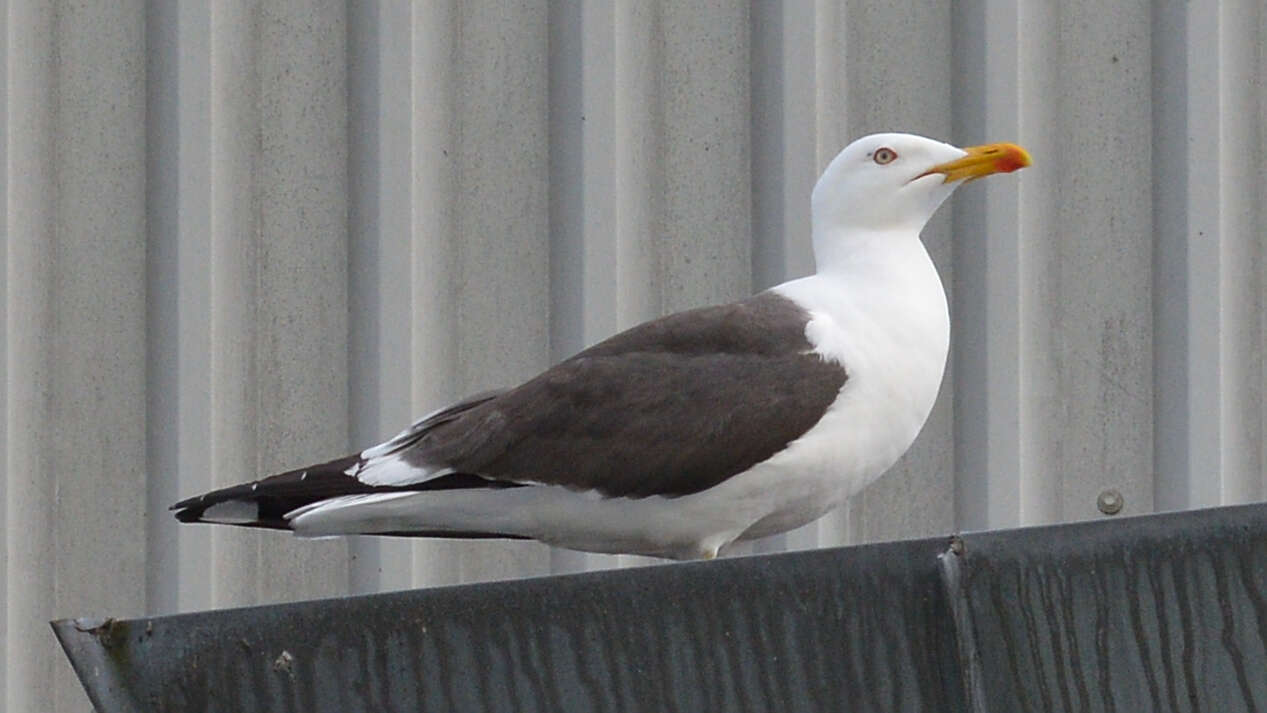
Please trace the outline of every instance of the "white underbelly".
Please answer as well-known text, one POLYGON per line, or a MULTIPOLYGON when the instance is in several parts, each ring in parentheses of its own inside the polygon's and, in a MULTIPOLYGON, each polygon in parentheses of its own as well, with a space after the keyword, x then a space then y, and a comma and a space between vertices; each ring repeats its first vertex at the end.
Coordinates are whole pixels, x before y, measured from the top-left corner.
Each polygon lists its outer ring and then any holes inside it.
POLYGON ((860 375, 848 379, 838 398, 814 427, 769 459, 705 491, 678 497, 606 498, 553 485, 489 490, 458 490, 361 496, 311 510, 291 522, 297 534, 309 536, 358 532, 389 532, 422 529, 463 531, 478 523, 485 531, 526 536, 568 548, 598 552, 630 552, 687 559, 713 556, 735 541, 759 538, 793 529, 817 519, 866 486, 896 462, 917 435, 936 395, 935 389, 913 401, 914 394, 882 393, 889 389, 860 375))

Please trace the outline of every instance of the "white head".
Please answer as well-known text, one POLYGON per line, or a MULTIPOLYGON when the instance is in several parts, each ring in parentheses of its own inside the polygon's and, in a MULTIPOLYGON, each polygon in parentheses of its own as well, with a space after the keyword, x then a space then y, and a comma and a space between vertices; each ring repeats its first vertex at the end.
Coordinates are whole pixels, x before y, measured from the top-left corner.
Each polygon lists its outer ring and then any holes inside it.
POLYGON ((919 232, 937 209, 962 183, 995 173, 1012 171, 1030 165, 1030 158, 1024 150, 1012 144, 994 144, 964 149, 916 135, 885 132, 860 138, 843 149, 829 165, 815 186, 812 195, 812 216, 816 243, 821 239, 832 239, 824 233, 853 232, 919 232))

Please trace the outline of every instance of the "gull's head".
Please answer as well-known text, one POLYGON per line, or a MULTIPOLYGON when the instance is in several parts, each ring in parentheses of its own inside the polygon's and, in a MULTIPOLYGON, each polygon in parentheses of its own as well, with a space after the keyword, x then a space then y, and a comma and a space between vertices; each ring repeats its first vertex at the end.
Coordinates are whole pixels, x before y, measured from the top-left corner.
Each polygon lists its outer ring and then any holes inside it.
POLYGON ((1010 172, 1030 165, 1031 159, 1023 149, 1013 144, 1004 143, 962 148, 912 134, 886 133, 862 137, 844 148, 829 165, 815 186, 812 195, 812 208, 815 231, 860 230, 865 231, 920 230, 941 204, 962 184, 995 173, 1010 172))

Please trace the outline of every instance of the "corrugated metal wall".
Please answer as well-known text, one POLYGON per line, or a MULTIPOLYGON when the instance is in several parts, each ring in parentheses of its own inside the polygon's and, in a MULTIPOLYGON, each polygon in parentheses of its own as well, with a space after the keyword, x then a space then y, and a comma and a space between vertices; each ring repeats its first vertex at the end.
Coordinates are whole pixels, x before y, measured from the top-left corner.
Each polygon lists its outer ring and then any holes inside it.
POLYGON ((876 130, 909 130, 963 143, 1016 139, 1033 152, 1034 168, 963 189, 924 233, 953 298, 954 348, 940 403, 912 453, 846 510, 759 548, 773 550, 1101 516, 1095 499, 1107 487, 1123 493, 1126 514, 1261 499, 1267 486, 1263 395, 1267 294, 1267 3, 1257 2, 727 2, 153 2, 8 0, 3 35, 4 408, 3 691, 8 712, 87 709, 45 623, 56 615, 157 613, 614 566, 630 560, 555 551, 525 543, 298 542, 273 534, 175 525, 165 508, 180 496, 344 452, 391 434, 412 417, 472 390, 512 383, 621 328, 668 311, 735 298, 811 269, 806 201, 818 171, 850 138, 876 130))

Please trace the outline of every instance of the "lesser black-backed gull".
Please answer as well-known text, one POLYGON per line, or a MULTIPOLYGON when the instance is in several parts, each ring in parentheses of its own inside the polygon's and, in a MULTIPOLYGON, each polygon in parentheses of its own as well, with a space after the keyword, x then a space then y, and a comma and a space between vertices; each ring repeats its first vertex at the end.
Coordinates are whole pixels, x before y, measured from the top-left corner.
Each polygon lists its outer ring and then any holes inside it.
POLYGON ((578 550, 710 559, 733 543, 783 532, 817 519, 881 475, 910 447, 934 405, 948 353, 949 323, 945 292, 918 234, 941 203, 965 181, 1030 165, 1028 154, 1013 144, 996 144, 965 149, 910 134, 877 134, 854 141, 831 162, 811 193, 812 236, 817 272, 732 304, 700 308, 650 321, 600 342, 515 388, 480 394, 426 416, 391 440, 352 455, 184 500, 174 506, 178 519, 292 530, 301 537, 340 534, 530 538, 578 550))

